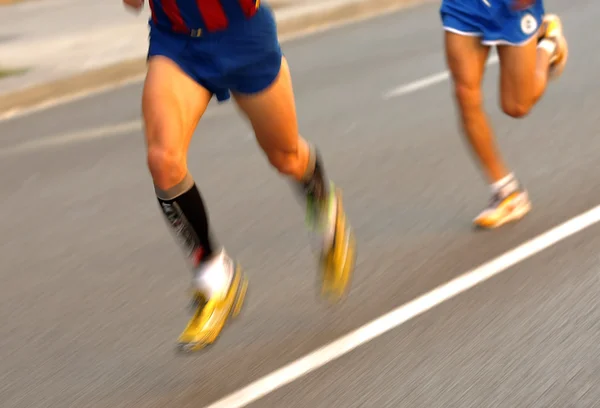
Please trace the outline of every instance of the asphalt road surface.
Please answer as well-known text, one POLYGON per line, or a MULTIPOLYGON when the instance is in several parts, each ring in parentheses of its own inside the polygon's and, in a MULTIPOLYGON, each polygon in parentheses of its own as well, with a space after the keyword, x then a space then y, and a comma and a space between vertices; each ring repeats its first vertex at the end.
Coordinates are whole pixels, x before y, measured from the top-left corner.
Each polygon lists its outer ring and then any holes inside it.
POLYGON ((211 219, 221 241, 240 259, 251 277, 251 292, 243 317, 225 331, 219 343, 205 353, 182 357, 173 351, 176 338, 185 323, 189 274, 159 214, 146 168, 139 115, 140 83, 0 123, 1 232, 0 261, 0 406, 10 408, 204 408, 470 270, 479 277, 486 271, 494 272, 470 289, 435 297, 434 307, 412 311, 403 324, 387 322, 387 329, 368 343, 357 334, 351 337, 358 347, 335 356, 339 341, 302 367, 292 366, 300 375, 278 374, 212 407, 317 408, 478 407, 586 408, 600 406, 600 296, 600 229, 597 212, 587 214, 572 233, 553 232, 519 259, 515 251, 483 270, 479 266, 600 204, 600 109, 600 38, 596 35, 600 4, 596 0, 553 1, 547 7, 563 16, 571 48, 569 66, 528 119, 517 121, 501 116, 497 101, 498 65, 490 65, 486 81, 487 105, 505 156, 531 192, 535 210, 522 222, 487 234, 472 231, 470 221, 488 200, 488 191, 458 133, 449 84, 445 77, 437 5, 423 6, 287 42, 284 48, 292 66, 302 132, 321 146, 329 174, 344 188, 348 211, 357 231, 360 250, 354 286, 346 303, 332 309, 317 298, 315 263, 303 225, 303 213, 286 182, 272 171, 257 148, 248 127, 232 105, 211 106, 190 149, 190 167, 211 208, 211 219))

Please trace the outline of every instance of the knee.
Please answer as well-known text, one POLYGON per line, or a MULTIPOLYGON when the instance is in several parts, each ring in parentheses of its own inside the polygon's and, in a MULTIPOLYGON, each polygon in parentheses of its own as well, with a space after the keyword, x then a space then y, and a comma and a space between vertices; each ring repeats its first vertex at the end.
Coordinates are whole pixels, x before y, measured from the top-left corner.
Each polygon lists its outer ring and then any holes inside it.
POLYGON ((468 119, 470 115, 478 113, 483 109, 483 100, 481 90, 479 86, 457 82, 454 86, 454 93, 462 114, 463 118, 468 119))
POLYGON ((504 113, 509 116, 515 118, 522 118, 529 114, 534 103, 527 103, 522 101, 518 101, 510 98, 502 98, 501 102, 501 106, 504 113))
POLYGON ((187 172, 187 169, 184 152, 180 149, 159 144, 149 144, 147 155, 147 164, 155 185, 159 188, 167 190, 178 183, 187 172))

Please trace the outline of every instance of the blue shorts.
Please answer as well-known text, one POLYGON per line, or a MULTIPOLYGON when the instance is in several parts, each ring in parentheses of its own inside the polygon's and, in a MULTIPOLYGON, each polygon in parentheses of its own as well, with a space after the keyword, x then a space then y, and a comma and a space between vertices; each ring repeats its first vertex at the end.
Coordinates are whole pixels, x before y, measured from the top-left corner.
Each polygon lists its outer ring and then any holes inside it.
POLYGON ((463 35, 480 37, 483 44, 488 45, 521 45, 529 41, 532 37, 536 36, 544 15, 544 9, 543 0, 537 0, 533 6, 523 11, 513 11, 510 6, 512 0, 443 0, 440 10, 442 22, 445 30, 451 32, 463 35))
POLYGON ((190 77, 215 95, 220 103, 230 98, 230 91, 241 94, 252 94, 260 92, 269 87, 278 76, 282 61, 282 52, 277 35, 276 23, 272 11, 267 7, 262 6, 252 18, 234 24, 224 31, 212 33, 205 33, 197 37, 175 33, 156 26, 150 20, 150 33, 148 57, 163 56, 172 60, 190 77))

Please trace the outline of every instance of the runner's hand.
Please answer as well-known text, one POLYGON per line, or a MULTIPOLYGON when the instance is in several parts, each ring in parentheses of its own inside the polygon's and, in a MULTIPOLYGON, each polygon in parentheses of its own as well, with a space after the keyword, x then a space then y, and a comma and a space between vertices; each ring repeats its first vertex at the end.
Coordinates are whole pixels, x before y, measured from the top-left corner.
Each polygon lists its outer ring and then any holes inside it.
POLYGON ((136 11, 140 11, 142 8, 144 4, 144 0, 123 0, 124 5, 128 8, 136 11))

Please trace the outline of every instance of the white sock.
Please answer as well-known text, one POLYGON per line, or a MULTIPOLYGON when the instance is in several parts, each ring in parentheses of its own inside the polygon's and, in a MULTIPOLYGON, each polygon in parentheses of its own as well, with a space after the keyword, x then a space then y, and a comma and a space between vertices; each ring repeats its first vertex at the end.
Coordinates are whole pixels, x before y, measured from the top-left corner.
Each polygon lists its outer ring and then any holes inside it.
POLYGON ((512 172, 500 180, 490 185, 492 194, 500 193, 504 196, 508 195, 518 189, 518 183, 512 172))
POLYGON ((223 295, 226 291, 231 283, 233 272, 230 262, 226 257, 225 251, 223 250, 212 259, 205 262, 200 265, 193 280, 195 288, 205 295, 206 297, 210 298, 216 295, 223 295))
POLYGON ((555 41, 551 39, 544 39, 538 44, 538 48, 543 49, 548 53, 551 58, 553 57, 556 50, 557 45, 555 41))

